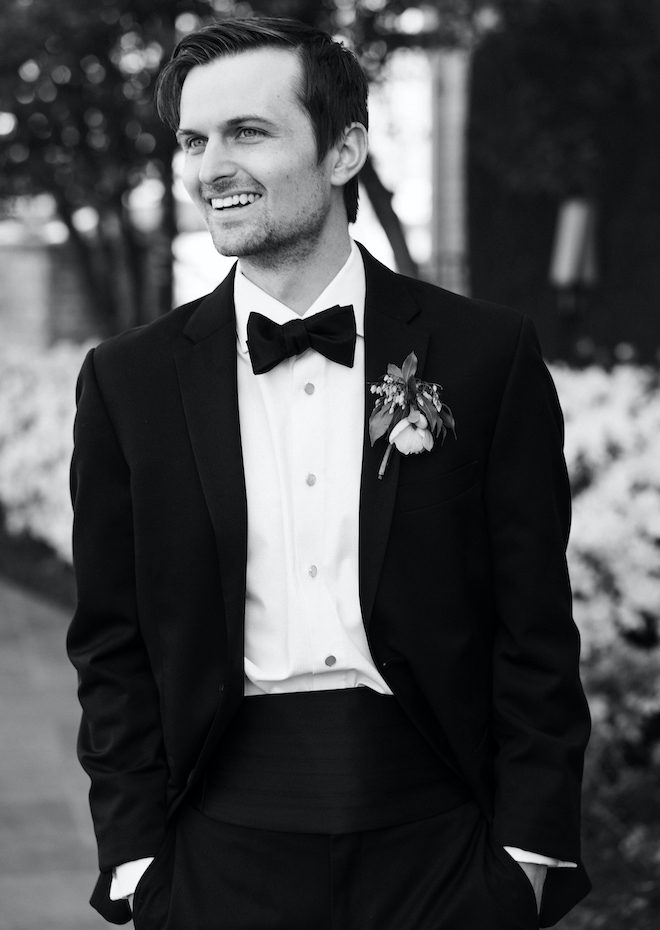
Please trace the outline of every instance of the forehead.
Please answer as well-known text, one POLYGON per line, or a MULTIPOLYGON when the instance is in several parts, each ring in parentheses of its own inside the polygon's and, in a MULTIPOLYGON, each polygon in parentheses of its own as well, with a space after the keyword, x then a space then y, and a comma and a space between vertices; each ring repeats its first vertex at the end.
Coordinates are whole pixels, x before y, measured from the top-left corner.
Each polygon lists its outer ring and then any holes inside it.
POLYGON ((180 126, 194 128, 199 123, 211 121, 217 123, 247 114, 262 116, 269 119, 290 119, 305 115, 299 100, 298 91, 302 74, 302 65, 296 52, 288 49, 261 48, 219 58, 211 62, 193 67, 184 80, 180 102, 180 126))

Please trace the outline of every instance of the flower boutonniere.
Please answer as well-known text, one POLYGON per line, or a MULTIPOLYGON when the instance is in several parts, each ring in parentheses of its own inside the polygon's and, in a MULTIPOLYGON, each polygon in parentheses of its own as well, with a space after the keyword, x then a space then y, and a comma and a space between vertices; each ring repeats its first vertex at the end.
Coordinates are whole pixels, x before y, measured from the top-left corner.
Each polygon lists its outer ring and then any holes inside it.
POLYGON ((412 351, 404 361, 402 369, 390 363, 383 379, 371 384, 371 393, 378 396, 369 420, 369 433, 371 445, 384 435, 389 441, 377 476, 382 479, 394 446, 404 455, 432 450, 435 436, 443 443, 448 430, 455 434, 455 422, 449 407, 441 401, 442 388, 439 384, 426 382, 415 378, 418 360, 412 351))

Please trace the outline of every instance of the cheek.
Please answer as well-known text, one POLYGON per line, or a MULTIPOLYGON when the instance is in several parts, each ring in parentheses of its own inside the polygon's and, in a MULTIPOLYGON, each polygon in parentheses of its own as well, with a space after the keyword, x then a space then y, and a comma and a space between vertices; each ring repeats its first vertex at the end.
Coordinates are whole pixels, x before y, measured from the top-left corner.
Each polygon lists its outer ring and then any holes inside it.
POLYGON ((181 177, 184 187, 190 196, 194 198, 198 188, 199 180, 197 167, 192 159, 187 158, 184 165, 181 177))

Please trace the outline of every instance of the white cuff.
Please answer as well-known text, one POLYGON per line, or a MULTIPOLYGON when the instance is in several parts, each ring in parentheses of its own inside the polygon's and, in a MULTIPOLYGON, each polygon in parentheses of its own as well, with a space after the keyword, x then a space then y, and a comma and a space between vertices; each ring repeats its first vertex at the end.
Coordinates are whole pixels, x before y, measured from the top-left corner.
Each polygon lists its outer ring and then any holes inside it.
POLYGON ((110 900, 119 900, 134 894, 138 883, 146 871, 153 861, 155 857, 146 857, 119 865, 113 871, 113 875, 109 895, 110 900))
POLYGON ((545 865, 551 867, 577 868, 577 864, 572 862, 562 861, 558 859, 527 851, 516 847, 506 846, 502 847, 517 861, 533 864, 545 865))

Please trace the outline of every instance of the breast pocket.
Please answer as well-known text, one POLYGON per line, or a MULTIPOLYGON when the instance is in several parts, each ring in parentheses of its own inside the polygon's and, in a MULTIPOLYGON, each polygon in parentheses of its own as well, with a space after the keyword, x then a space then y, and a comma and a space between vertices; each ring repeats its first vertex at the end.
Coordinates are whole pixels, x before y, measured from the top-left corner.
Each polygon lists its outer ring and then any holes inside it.
POLYGON ((475 486, 476 481, 478 461, 474 461, 454 471, 437 477, 416 482, 412 481, 399 485, 397 492, 397 509, 402 512, 411 512, 447 502, 465 493, 475 486))

